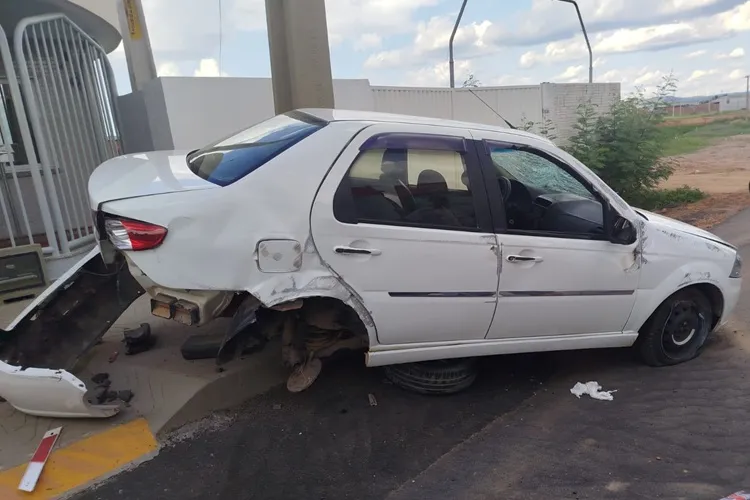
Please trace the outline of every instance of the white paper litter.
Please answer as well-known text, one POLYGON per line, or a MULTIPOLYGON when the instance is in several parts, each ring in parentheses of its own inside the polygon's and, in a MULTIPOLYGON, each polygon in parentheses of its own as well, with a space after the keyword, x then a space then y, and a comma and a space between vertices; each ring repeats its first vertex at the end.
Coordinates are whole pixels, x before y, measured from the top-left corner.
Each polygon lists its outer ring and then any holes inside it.
POLYGON ((574 387, 570 389, 570 392, 579 398, 583 395, 587 394, 594 399, 606 401, 612 401, 613 397, 612 393, 617 392, 616 390, 606 391, 601 391, 602 387, 595 381, 590 381, 585 384, 580 382, 576 383, 574 387))

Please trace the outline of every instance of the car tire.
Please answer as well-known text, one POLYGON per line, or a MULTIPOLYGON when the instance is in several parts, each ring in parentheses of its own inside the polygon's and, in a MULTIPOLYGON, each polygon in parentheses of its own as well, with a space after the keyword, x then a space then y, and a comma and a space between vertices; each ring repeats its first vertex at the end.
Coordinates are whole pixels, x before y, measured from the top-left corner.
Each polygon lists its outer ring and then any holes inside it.
POLYGON ((641 330, 640 335, 636 344, 642 361, 648 365, 657 367, 674 365, 691 360, 698 356, 712 328, 713 322, 713 314, 711 304, 708 298, 698 290, 693 288, 689 288, 677 292, 663 302, 641 330))
POLYGON ((392 383, 404 389, 421 394, 432 395, 442 395, 453 394, 466 389, 473 384, 476 379, 478 372, 476 360, 472 358, 464 358, 392 365, 384 367, 385 375, 392 383))

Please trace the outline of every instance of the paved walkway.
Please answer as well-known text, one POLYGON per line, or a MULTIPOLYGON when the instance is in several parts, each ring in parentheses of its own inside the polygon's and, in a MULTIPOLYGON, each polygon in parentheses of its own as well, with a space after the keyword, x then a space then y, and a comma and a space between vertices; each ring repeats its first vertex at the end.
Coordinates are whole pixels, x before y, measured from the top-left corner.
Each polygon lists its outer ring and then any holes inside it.
MULTIPOLYGON (((382 383, 380 371, 364 369, 358 362, 341 362, 329 367, 309 391, 294 396, 279 388, 251 401, 234 414, 218 415, 204 425, 206 432, 190 436, 162 452, 154 460, 98 488, 78 496, 76 500, 145 499, 382 499, 449 498, 506 500, 536 498, 587 499, 666 499, 715 500, 750 485, 750 424, 744 415, 750 404, 750 333, 750 287, 746 287, 735 323, 713 339, 701 358, 679 367, 652 369, 635 362, 629 350, 593 351, 485 358, 483 376, 471 391, 449 398, 418 397, 382 383), (576 398, 568 392, 576 381, 598 380, 606 389, 617 389, 613 403, 576 398), (371 392, 379 403, 373 408, 367 401, 371 392)), ((715 232, 743 245, 742 254, 750 253, 750 211, 743 213, 715 232)))

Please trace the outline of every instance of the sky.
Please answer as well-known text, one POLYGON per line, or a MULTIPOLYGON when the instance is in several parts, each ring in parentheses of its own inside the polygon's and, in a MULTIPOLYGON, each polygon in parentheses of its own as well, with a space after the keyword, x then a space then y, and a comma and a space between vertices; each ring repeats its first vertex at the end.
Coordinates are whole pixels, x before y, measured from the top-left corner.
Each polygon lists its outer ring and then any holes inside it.
MULTIPOLYGON (((594 52, 594 82, 621 82, 624 95, 639 87, 651 92, 664 76, 672 73, 677 76, 680 96, 707 95, 745 90, 745 75, 750 74, 750 0, 578 0, 594 52)), ((456 81, 459 86, 470 73, 484 86, 537 84, 541 82, 585 82, 588 77, 588 52, 573 5, 557 0, 469 0, 455 41, 456 81)), ((333 78, 366 78, 374 85, 447 87, 448 83, 448 40, 462 0, 326 0, 327 19, 333 78)), ((202 76, 269 77, 270 71, 264 0, 142 0, 159 76, 202 76)), ((110 55, 121 95, 131 91, 122 45, 110 55)))

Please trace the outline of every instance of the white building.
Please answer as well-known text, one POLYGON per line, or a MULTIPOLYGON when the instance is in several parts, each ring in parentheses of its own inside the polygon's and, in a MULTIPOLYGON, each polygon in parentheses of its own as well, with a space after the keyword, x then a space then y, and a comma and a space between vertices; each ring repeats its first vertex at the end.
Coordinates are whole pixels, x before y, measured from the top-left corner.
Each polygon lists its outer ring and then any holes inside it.
POLYGON ((747 109, 747 97, 744 95, 739 96, 735 95, 736 96, 725 96, 718 99, 720 112, 737 111, 747 109))

